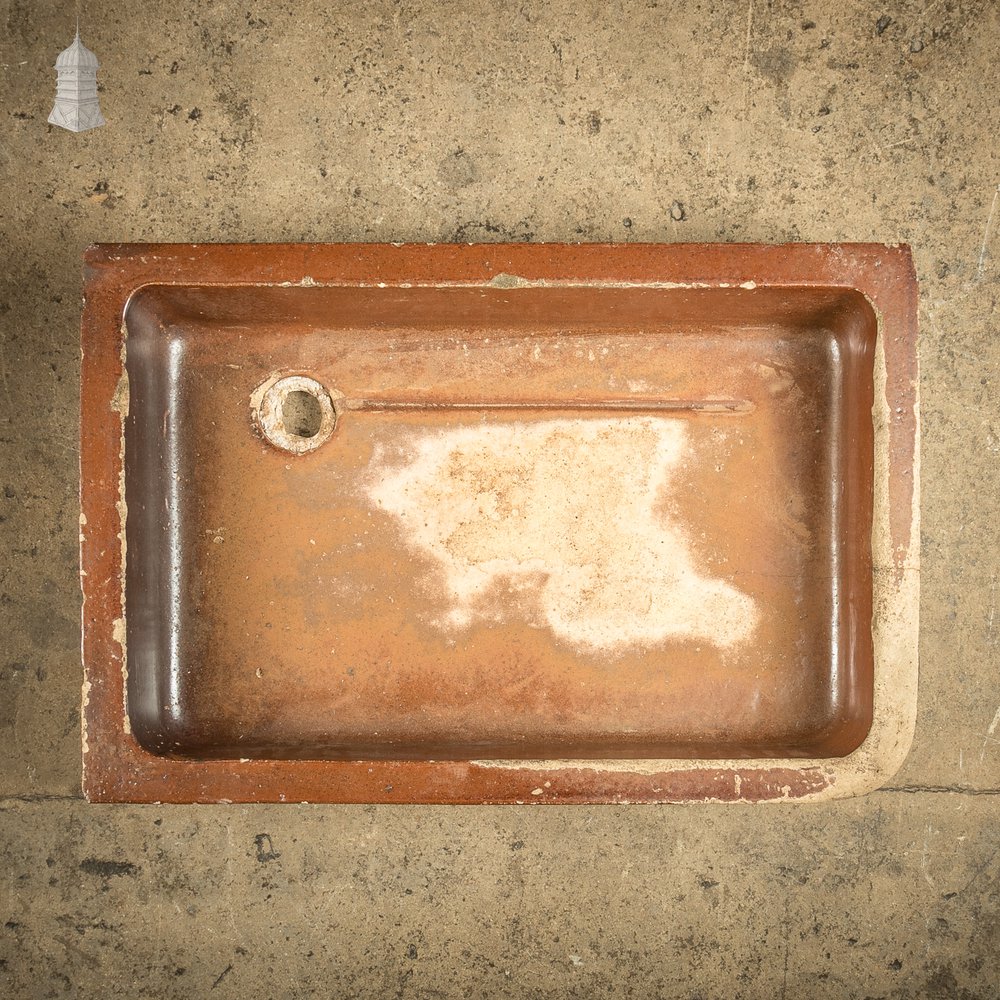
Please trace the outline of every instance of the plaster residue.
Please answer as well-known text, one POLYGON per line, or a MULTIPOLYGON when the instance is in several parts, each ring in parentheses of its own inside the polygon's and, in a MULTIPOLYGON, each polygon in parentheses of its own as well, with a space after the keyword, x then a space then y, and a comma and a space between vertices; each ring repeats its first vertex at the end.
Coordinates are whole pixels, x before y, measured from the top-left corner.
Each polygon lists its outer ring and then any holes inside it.
POLYGON ((122 339, 120 352, 121 374, 112 399, 111 408, 120 415, 119 444, 119 495, 116 504, 120 520, 118 536, 121 560, 120 571, 120 601, 121 617, 114 620, 112 639, 120 645, 121 653, 123 728, 126 735, 131 733, 130 719, 128 711, 128 666, 125 617, 126 611, 126 576, 127 538, 126 534, 127 514, 125 468, 125 424, 129 414, 130 400, 130 386, 126 360, 126 348, 127 330, 123 322, 121 333, 122 339))
POLYGON ((378 454, 373 458, 368 498, 396 518, 409 546, 433 559, 441 572, 446 608, 433 624, 444 631, 460 631, 477 620, 500 622, 518 617, 550 630, 561 640, 578 648, 605 651, 630 645, 652 645, 671 638, 692 638, 727 647, 748 637, 758 620, 755 602, 729 584, 698 571, 683 527, 663 511, 671 474, 690 449, 683 420, 646 416, 610 419, 561 419, 471 427, 414 436, 408 463, 395 467, 378 454))
POLYGON ((81 702, 81 726, 82 752, 84 759, 84 768, 86 768, 86 756, 89 751, 87 712, 90 698, 91 684, 89 680, 85 677, 82 687, 81 702))

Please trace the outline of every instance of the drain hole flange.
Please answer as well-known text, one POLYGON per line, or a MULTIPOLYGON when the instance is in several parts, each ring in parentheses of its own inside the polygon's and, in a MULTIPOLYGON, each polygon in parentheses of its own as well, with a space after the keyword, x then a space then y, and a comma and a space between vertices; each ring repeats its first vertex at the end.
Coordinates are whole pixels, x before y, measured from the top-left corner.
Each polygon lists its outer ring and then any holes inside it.
POLYGON ((330 438, 336 428, 337 414, 335 399, 343 398, 341 393, 333 393, 315 379, 302 375, 292 375, 270 380, 259 387, 252 397, 251 402, 256 421, 264 437, 276 447, 294 454, 303 454, 316 450, 330 438))

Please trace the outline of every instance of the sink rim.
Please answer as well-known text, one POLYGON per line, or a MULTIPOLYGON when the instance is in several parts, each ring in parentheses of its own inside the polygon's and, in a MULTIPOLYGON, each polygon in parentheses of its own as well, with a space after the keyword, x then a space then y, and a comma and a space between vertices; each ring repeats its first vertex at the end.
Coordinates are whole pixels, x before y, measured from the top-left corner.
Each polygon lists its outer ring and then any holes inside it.
POLYGON ((916 283, 909 247, 872 244, 483 244, 479 245, 419 244, 109 244, 92 246, 85 253, 85 305, 82 332, 81 441, 81 579, 83 591, 83 789, 90 801, 147 802, 271 801, 481 803, 550 802, 655 802, 812 800, 858 794, 880 786, 896 771, 908 751, 915 725, 919 578, 919 432, 916 333, 916 283), (502 761, 354 760, 177 760, 146 752, 131 734, 125 705, 124 514, 125 310, 133 294, 147 285, 464 285, 509 288, 550 284, 680 287, 824 286, 856 291, 865 297, 876 315, 875 514, 872 536, 874 593, 875 713, 871 729, 860 748, 841 758, 502 761))

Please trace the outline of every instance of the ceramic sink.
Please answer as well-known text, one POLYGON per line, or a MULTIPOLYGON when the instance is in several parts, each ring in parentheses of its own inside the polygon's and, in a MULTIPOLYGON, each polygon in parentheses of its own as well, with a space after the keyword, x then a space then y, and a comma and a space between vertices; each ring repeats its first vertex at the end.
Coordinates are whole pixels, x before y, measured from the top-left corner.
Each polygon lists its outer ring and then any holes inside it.
POLYGON ((81 440, 85 794, 93 801, 220 801, 517 803, 813 800, 862 793, 887 782, 907 753, 915 719, 919 536, 916 288, 908 248, 877 245, 246 245, 99 245, 86 251, 81 440))

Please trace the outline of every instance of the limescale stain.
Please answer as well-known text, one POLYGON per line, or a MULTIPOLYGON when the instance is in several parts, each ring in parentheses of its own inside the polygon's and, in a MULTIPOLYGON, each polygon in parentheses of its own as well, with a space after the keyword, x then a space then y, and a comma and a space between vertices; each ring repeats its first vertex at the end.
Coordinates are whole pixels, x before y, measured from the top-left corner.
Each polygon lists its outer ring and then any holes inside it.
POLYGON ((749 637, 759 616, 753 600, 727 582, 698 571, 685 528, 667 513, 671 476, 690 451, 684 419, 637 416, 611 419, 546 419, 414 433, 406 445, 402 463, 387 458, 385 449, 375 450, 365 487, 371 504, 394 518, 407 546, 435 563, 434 586, 445 606, 432 625, 450 633, 462 632, 477 621, 500 623, 518 618, 548 629, 561 641, 583 650, 612 652, 630 646, 650 646, 672 639, 692 639, 728 647, 749 637))

